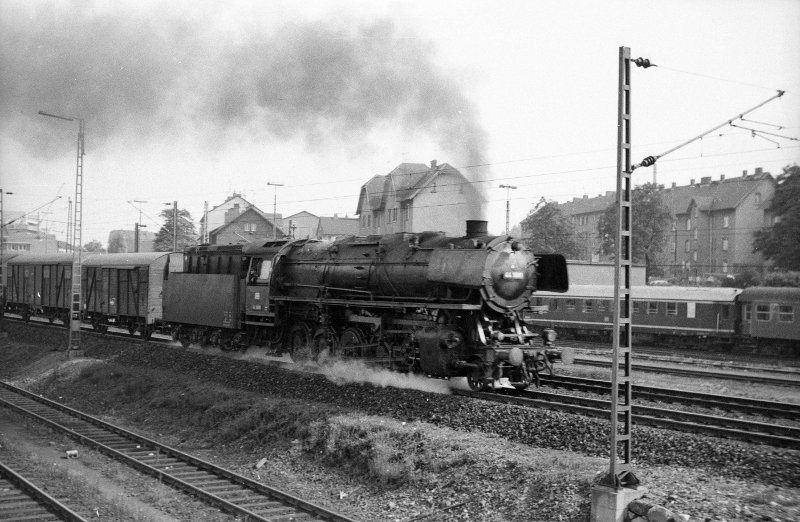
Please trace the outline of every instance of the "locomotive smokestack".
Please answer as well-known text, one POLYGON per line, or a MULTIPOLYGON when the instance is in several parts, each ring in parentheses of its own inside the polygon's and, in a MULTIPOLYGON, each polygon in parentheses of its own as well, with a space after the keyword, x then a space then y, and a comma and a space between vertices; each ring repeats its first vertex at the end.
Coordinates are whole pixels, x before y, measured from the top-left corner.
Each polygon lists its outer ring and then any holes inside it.
POLYGON ((466 237, 470 238, 488 235, 488 222, 484 220, 466 220, 466 237))

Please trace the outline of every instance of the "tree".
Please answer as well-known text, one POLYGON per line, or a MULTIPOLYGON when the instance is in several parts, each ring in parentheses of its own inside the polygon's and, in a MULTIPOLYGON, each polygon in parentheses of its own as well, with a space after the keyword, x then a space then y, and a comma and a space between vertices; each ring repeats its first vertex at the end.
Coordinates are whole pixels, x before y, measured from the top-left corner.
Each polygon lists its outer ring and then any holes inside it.
MULTIPOLYGON (((657 185, 651 182, 633 189, 631 206, 632 216, 632 241, 631 246, 632 262, 637 263, 645 263, 647 279, 657 271, 656 258, 663 249, 667 241, 667 235, 672 219, 671 212, 664 202, 657 185)), ((598 232, 602 238, 601 249, 603 254, 611 256, 616 255, 617 211, 616 203, 611 203, 598 222, 598 232)))
MULTIPOLYGON (((174 229, 173 224, 174 218, 172 209, 163 209, 159 215, 165 219, 165 224, 160 228, 156 235, 153 245, 154 251, 159 252, 169 252, 173 250, 173 233, 174 229)), ((189 212, 183 208, 178 211, 177 242, 177 248, 181 251, 184 247, 197 244, 197 235, 193 221, 189 212)))
POLYGON ((121 230, 115 230, 110 233, 109 240, 108 253, 125 253, 130 251, 125 236, 121 230))
POLYGON ((103 248, 101 243, 97 240, 93 240, 83 246, 83 251, 87 252, 96 253, 106 253, 106 250, 103 248))
POLYGON ((542 254, 557 253, 573 259, 579 257, 582 250, 581 246, 577 240, 573 224, 570 218, 564 215, 556 203, 542 198, 528 215, 521 223, 523 239, 526 245, 536 253, 542 254))
POLYGON ((784 173, 777 178, 779 182, 770 208, 777 221, 771 228, 754 232, 753 252, 760 252, 765 259, 772 261, 776 269, 784 271, 800 271, 800 167, 795 165, 784 168, 784 173))

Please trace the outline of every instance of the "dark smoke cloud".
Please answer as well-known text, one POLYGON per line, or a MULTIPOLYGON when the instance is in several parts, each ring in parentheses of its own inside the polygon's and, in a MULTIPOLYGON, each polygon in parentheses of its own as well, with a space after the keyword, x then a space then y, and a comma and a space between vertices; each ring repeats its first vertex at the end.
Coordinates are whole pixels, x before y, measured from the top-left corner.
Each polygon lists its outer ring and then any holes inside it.
POLYGON ((379 125, 398 125, 408 136, 426 133, 454 155, 444 160, 460 166, 483 164, 486 138, 475 118, 474 106, 465 97, 454 79, 435 67, 430 42, 407 33, 401 35, 391 20, 363 23, 350 20, 288 23, 272 30, 255 29, 226 36, 206 18, 158 5, 135 11, 99 10, 86 3, 36 3, 33 10, 23 3, 14 6, 3 2, 0 41, 0 114, 3 133, 11 132, 32 151, 46 154, 52 124, 35 115, 39 109, 82 116, 87 122, 87 146, 118 137, 147 140, 173 133, 200 132, 202 138, 232 137, 245 130, 285 139, 302 139, 311 147, 341 143, 359 149, 359 141, 379 125))

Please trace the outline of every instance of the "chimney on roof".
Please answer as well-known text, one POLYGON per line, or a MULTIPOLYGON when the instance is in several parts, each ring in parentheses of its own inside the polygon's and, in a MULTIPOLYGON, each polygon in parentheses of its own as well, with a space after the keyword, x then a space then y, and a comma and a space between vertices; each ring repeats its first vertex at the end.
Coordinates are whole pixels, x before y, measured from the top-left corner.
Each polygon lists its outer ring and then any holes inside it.
POLYGON ((695 179, 691 179, 690 184, 690 186, 694 186, 695 184, 695 179))
POLYGON ((757 176, 762 174, 763 172, 763 168, 759 167, 758 166, 755 170, 755 175, 757 176))
POLYGON ((701 185, 705 185, 710 184, 712 178, 709 176, 707 177, 702 177, 701 180, 701 185))
POLYGON ((746 177, 748 172, 746 169, 742 171, 742 177, 746 177))
POLYGON ((720 177, 720 181, 724 181, 725 179, 725 174, 721 174, 720 177))
POLYGON ((337 219, 338 219, 338 213, 334 213, 334 216, 333 217, 337 219))
POLYGON ((232 221, 237 218, 240 214, 240 208, 237 202, 233 207, 226 211, 224 219, 226 224, 232 221))
POLYGON ((435 160, 431 160, 430 165, 431 169, 435 169, 437 166, 437 160, 433 159, 435 160))
POLYGON ((672 188, 676 188, 677 184, 677 183, 673 181, 671 187, 672 188))
POLYGON ((587 200, 588 199, 588 195, 584 194, 583 196, 583 200, 587 200))

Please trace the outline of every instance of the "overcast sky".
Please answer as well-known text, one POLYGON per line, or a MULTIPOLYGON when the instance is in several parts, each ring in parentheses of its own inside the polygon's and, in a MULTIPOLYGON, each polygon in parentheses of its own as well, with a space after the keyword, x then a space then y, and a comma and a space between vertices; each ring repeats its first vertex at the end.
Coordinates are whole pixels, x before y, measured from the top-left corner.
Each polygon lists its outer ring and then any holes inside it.
MULTIPOLYGON (((630 46, 632 57, 644 56, 660 67, 632 71, 633 160, 660 153, 740 114, 784 89, 786 93, 736 124, 792 138, 800 137, 800 8, 798 0, 640 1, 487 1, 305 2, 288 1, 188 2, 0 0, 0 189, 16 193, 5 198, 5 210, 29 211, 59 196, 63 198, 43 208, 50 229, 65 238, 68 197, 74 197, 77 124, 39 116, 38 111, 82 117, 86 122, 82 240, 106 243, 111 229, 132 229, 139 216, 128 200, 142 200, 143 222, 155 233, 164 204, 176 200, 199 221, 206 200, 212 208, 236 191, 265 211, 272 211, 274 189, 267 182, 278 183, 278 211, 285 216, 304 210, 318 215, 354 215, 360 186, 375 174, 386 174, 400 162, 450 162, 486 192, 490 232, 504 230, 506 192, 500 183, 519 187, 510 193, 512 222, 519 222, 540 198, 562 201, 615 189, 618 47, 630 46)), ((727 126, 696 143, 668 155, 657 164, 657 182, 684 184, 704 176, 737 176, 760 167, 775 174, 800 159, 800 142, 727 126)), ((635 171, 636 184, 653 181, 652 167, 635 171)))

